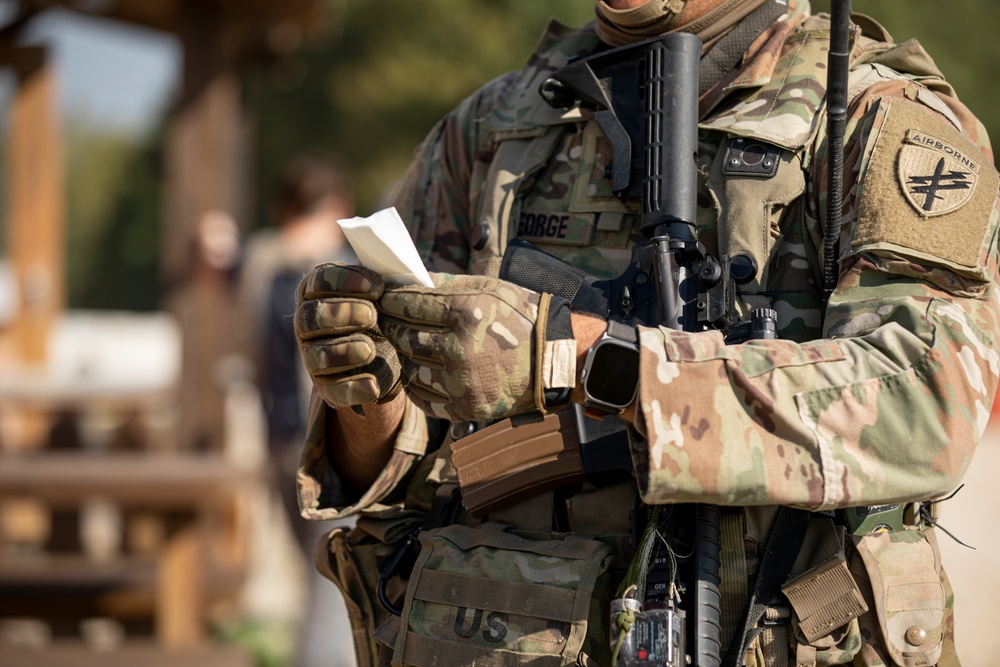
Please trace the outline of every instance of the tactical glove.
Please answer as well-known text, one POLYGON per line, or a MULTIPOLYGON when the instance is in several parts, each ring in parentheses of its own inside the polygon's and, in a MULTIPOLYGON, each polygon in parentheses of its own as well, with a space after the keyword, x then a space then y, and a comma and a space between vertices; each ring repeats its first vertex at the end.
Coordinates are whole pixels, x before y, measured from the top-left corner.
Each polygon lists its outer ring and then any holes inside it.
POLYGON ((399 360, 395 351, 378 330, 375 302, 383 294, 384 284, 379 274, 361 267, 333 263, 316 266, 299 284, 294 324, 301 356, 318 394, 333 408, 356 406, 373 401, 387 401, 401 390, 399 360))
POLYGON ((540 294, 498 279, 482 276, 455 276, 447 274, 431 274, 436 287, 387 287, 378 303, 380 328, 402 357, 403 379, 409 397, 430 415, 455 421, 489 420, 536 410, 542 411, 566 403, 575 381, 576 350, 572 332, 568 302, 548 294, 540 294))

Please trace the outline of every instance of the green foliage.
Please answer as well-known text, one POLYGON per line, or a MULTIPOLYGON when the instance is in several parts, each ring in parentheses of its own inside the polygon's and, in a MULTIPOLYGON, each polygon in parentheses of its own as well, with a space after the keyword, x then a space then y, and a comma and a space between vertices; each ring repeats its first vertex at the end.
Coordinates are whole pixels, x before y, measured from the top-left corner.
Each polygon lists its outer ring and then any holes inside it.
MULTIPOLYGON (((357 185, 360 213, 366 214, 379 207, 390 186, 402 175, 415 147, 438 119, 486 80, 523 65, 548 19, 553 16, 570 25, 580 25, 593 17, 591 0, 552 0, 542 3, 507 0, 456 2, 452 0, 329 0, 332 29, 327 37, 282 60, 252 67, 247 76, 249 107, 256 113, 258 129, 254 175, 258 214, 250 226, 265 224, 267 193, 283 161, 302 149, 323 148, 342 155, 351 166, 357 185)), ((158 305, 157 257, 161 208, 161 135, 140 142, 77 124, 68 131, 68 280, 70 304, 75 307, 152 309, 158 305)), ((1000 135, 1000 88, 992 84, 994 63, 1000 62, 1000 40, 993 38, 993 28, 1000 24, 1000 3, 983 0, 854 0, 855 11, 875 16, 899 42, 916 36, 996 140, 1000 135)), ((828 11, 829 0, 816 0, 813 11, 828 11)))
MULTIPOLYGON (((1000 24, 1000 4, 992 0, 951 0, 945 3, 935 0, 853 0, 853 11, 873 17, 887 29, 897 43, 916 38, 931 55, 948 80, 957 90, 961 99, 983 123, 994 143, 1000 143, 1000 87, 995 86, 996 64, 1000 62, 1000 41, 995 38, 996 27, 1000 24)), ((812 4, 814 12, 829 11, 830 0, 815 0, 812 4)))
MULTIPOLYGON (((293 662, 295 652, 294 648, 295 634, 291 629, 274 623, 253 619, 245 619, 217 628, 215 634, 222 643, 242 647, 251 657, 255 667, 289 667, 293 662)), ((344 641, 350 641, 348 637, 344 641)))
POLYGON ((299 66, 289 67, 287 62, 256 71, 251 78, 254 104, 259 114, 259 181, 265 190, 283 161, 298 150, 319 146, 343 155, 353 167, 359 196, 359 211, 367 213, 375 208, 393 182, 402 175, 415 147, 438 119, 485 81, 524 64, 550 16, 577 26, 592 18, 593 6, 585 0, 553 0, 543 3, 496 0, 461 3, 450 0, 427 0, 418 4, 408 0, 349 0, 333 3, 334 34, 293 57, 299 66), (281 89, 289 82, 282 77, 290 71, 304 73, 304 78, 292 90, 281 89))
POLYGON ((68 304, 75 308, 153 310, 159 306, 158 268, 159 224, 161 209, 162 142, 155 135, 142 142, 98 129, 86 123, 71 123, 66 134, 66 145, 68 166, 67 193, 68 213, 67 218, 66 277, 68 304))

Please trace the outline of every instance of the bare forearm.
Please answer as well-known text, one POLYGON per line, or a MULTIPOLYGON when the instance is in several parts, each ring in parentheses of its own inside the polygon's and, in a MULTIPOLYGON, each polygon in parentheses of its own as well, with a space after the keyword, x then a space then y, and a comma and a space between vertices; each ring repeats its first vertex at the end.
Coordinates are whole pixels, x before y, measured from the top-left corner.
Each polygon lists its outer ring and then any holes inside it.
POLYGON ((332 465, 353 494, 360 495, 371 486, 390 458, 403 413, 405 398, 402 392, 392 400, 381 405, 372 403, 365 405, 361 416, 349 408, 328 411, 326 425, 326 438, 330 445, 328 452, 332 465))

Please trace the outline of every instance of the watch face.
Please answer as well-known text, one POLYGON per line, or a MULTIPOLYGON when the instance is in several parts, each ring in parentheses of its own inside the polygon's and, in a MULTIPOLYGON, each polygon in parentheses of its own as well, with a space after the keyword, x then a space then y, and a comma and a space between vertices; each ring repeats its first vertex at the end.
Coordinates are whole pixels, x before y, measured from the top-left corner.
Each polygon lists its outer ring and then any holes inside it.
POLYGON ((594 352, 588 371, 586 382, 586 392, 592 400, 618 408, 627 407, 634 399, 638 378, 638 350, 627 343, 610 340, 605 340, 594 352))

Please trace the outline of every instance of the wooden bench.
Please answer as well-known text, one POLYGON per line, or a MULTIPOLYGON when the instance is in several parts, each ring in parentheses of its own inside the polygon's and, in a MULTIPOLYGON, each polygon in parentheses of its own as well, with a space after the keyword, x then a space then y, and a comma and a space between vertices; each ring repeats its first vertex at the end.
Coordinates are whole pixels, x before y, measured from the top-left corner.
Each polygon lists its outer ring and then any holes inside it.
POLYGON ((154 620, 155 635, 164 646, 191 647, 203 644, 206 634, 206 607, 213 601, 237 594, 241 582, 245 556, 242 535, 228 524, 237 501, 244 476, 219 456, 108 454, 97 456, 76 452, 51 452, 39 454, 0 457, 0 498, 32 498, 52 509, 73 508, 94 497, 125 510, 134 507, 172 512, 187 519, 165 539, 154 557, 117 555, 103 562, 80 554, 33 554, 0 557, 0 617, 37 616, 55 620, 72 617, 105 616, 127 619, 149 614, 154 620))

